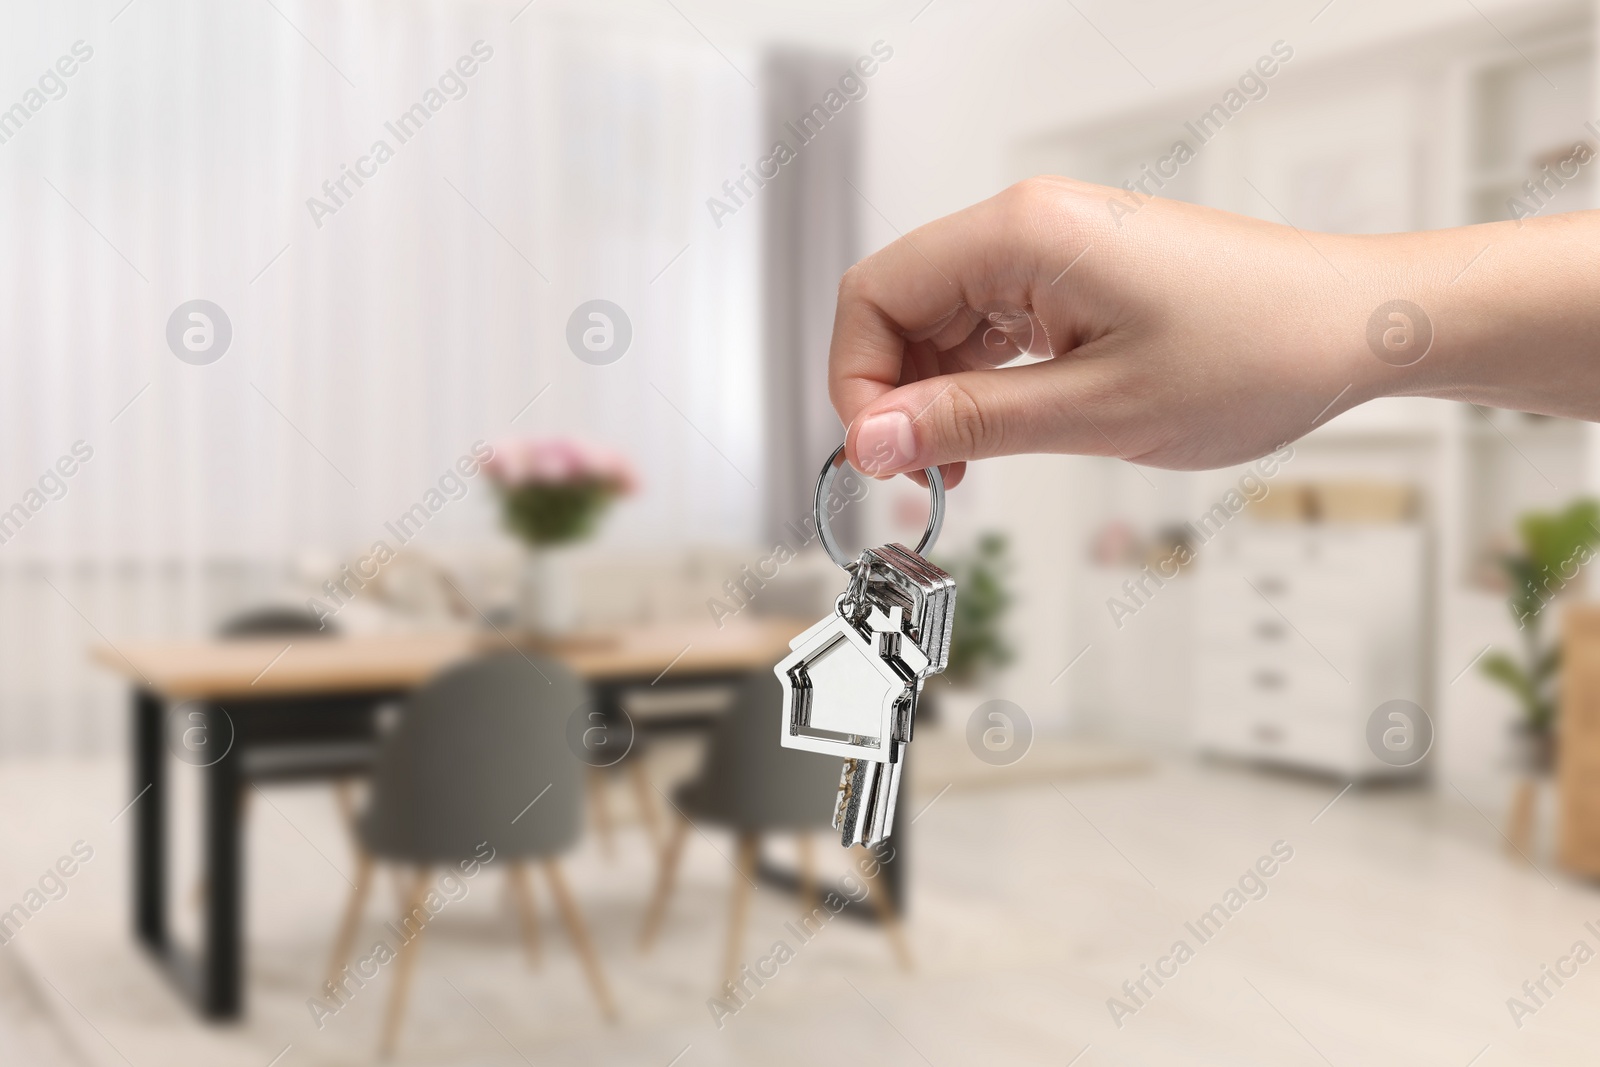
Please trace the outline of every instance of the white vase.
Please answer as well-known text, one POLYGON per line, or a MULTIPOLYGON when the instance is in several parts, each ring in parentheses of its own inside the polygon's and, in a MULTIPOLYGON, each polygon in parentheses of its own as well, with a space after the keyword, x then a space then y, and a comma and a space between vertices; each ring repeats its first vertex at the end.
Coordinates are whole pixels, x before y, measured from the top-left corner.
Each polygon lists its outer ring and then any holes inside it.
POLYGON ((571 549, 557 547, 532 547, 525 558, 518 601, 519 622, 528 630, 545 635, 557 635, 571 633, 577 625, 577 602, 571 549))

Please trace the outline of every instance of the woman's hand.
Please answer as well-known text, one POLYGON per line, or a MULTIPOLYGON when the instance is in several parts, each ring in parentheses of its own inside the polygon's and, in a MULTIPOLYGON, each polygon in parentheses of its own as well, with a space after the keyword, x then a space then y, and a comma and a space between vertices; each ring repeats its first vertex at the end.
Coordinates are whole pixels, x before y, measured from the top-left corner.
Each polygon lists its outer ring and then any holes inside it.
POLYGON ((1178 470, 1217 467, 1255 459, 1366 399, 1389 394, 1431 395, 1586 417, 1600 416, 1600 359, 1590 356, 1600 338, 1600 257, 1590 251, 1600 233, 1594 213, 1415 234, 1360 236, 1318 234, 1182 203, 1056 178, 1035 178, 910 234, 855 265, 842 279, 830 356, 830 397, 846 426, 851 463, 878 478, 939 464, 954 485, 968 460, 1023 452, 1092 453, 1178 470), (1042 360, 997 370, 1024 350, 1042 360))

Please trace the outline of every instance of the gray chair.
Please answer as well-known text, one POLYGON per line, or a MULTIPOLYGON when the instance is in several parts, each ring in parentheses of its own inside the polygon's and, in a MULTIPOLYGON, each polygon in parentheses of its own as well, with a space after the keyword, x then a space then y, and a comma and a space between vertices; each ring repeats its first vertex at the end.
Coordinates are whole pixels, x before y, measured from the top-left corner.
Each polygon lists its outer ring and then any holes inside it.
MULTIPOLYGON (((801 897, 807 915, 818 905, 811 833, 819 830, 835 836, 830 824, 842 765, 837 758, 781 747, 779 735, 779 714, 783 698, 780 684, 772 671, 759 671, 747 678, 715 731, 698 776, 674 790, 673 804, 681 817, 663 853, 658 881, 640 936, 640 950, 649 950, 658 933, 674 886, 676 873, 690 829, 701 824, 732 830, 738 841, 724 973, 729 982, 736 977, 750 891, 755 877, 762 835, 797 834, 801 897)), ((883 892, 875 886, 869 894, 902 965, 909 967, 910 956, 897 917, 883 892)))
POLYGON ((381 1052, 391 1053, 401 1025, 418 940, 428 918, 429 868, 450 867, 492 854, 488 864, 506 867, 530 960, 539 960, 535 908, 525 862, 539 860, 596 998, 608 1019, 616 1015, 612 999, 584 922, 570 894, 556 857, 575 844, 582 824, 584 766, 567 747, 566 731, 569 714, 589 698, 583 684, 559 662, 510 650, 446 671, 406 700, 399 724, 379 748, 368 805, 357 823, 361 852, 355 884, 332 956, 329 979, 337 987, 351 950, 377 861, 405 865, 417 871, 400 926, 417 932, 400 947, 381 1052))

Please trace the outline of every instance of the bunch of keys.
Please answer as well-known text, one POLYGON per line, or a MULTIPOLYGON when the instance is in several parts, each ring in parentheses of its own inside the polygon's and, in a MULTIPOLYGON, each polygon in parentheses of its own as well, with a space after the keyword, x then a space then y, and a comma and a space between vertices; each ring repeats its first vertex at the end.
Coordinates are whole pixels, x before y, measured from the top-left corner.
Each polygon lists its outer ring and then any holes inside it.
POLYGON ((825 503, 845 453, 842 445, 825 463, 816 486, 814 505, 819 539, 831 558, 851 575, 847 590, 838 597, 833 612, 790 642, 791 653, 775 667, 784 695, 781 742, 784 747, 840 756, 845 759, 832 822, 844 846, 878 844, 890 834, 904 762, 904 747, 911 739, 918 698, 925 678, 944 670, 948 658, 956 589, 952 577, 922 557, 938 536, 943 517, 944 487, 938 468, 926 468, 932 498, 927 528, 914 551, 895 543, 864 551, 853 561, 841 552, 827 522, 825 503))

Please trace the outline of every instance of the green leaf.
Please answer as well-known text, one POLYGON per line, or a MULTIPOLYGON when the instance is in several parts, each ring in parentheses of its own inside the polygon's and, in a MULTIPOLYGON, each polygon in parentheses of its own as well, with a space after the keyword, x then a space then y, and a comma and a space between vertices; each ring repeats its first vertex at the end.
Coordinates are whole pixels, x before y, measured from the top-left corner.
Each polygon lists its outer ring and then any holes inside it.
POLYGON ((1531 710, 1539 702, 1535 686, 1520 664, 1516 663, 1508 654, 1496 651, 1484 657, 1480 664, 1481 672, 1511 691, 1523 705, 1525 711, 1531 710))
POLYGON ((1523 550, 1517 569, 1519 578, 1525 587, 1523 593, 1537 597, 1541 604, 1560 592, 1593 557, 1592 546, 1600 542, 1600 503, 1588 498, 1575 501, 1559 512, 1529 512, 1518 521, 1523 550))
POLYGON ((945 673, 954 684, 969 682, 985 671, 1004 666, 1012 661, 1013 652, 1004 635, 1002 622, 1013 601, 1004 579, 1010 573, 1009 544, 1005 534, 990 531, 980 535, 971 552, 953 559, 937 561, 957 582, 952 641, 945 673))
POLYGON ((1521 633, 1525 662, 1520 663, 1501 651, 1486 657, 1480 666, 1483 674, 1511 691, 1522 706, 1526 726, 1534 731, 1550 729, 1557 712, 1555 685, 1561 662, 1559 647, 1545 647, 1540 638, 1542 614, 1595 557, 1595 546, 1600 544, 1600 501, 1582 497, 1558 511, 1525 513, 1518 521, 1519 551, 1501 556, 1497 562, 1508 578, 1507 606, 1521 633))

